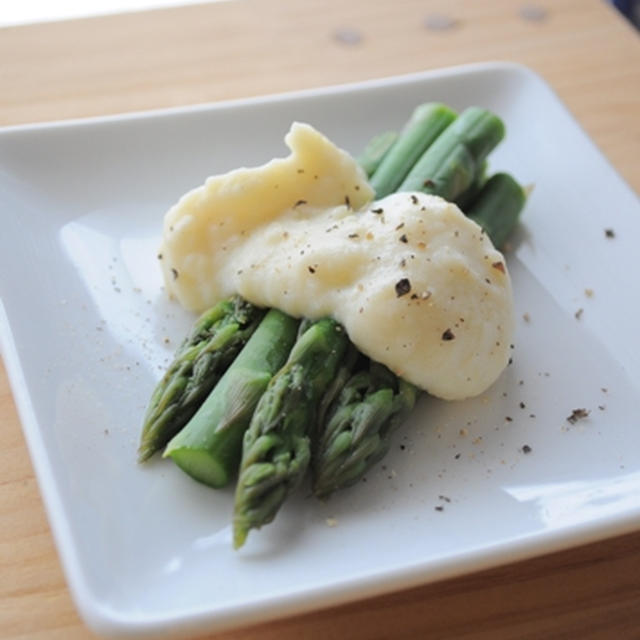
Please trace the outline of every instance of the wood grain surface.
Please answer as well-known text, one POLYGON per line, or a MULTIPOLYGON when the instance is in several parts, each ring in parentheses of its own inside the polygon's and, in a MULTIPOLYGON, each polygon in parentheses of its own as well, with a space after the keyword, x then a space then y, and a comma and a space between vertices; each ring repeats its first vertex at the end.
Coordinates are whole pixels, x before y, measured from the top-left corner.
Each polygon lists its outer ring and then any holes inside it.
MULTIPOLYGON (((0 125, 57 120, 207 102, 354 81, 477 61, 508 60, 527 64, 547 80, 628 183, 640 193, 640 39, 637 33, 602 0, 563 0, 540 2, 452 0, 234 0, 188 7, 0 29, 0 125)), ((462 638, 466 639, 601 638, 640 638, 640 532, 500 568, 255 627, 207 637, 212 640, 377 639, 462 638)), ((77 615, 62 574, 4 370, 0 364, 0 638, 68 640, 94 638, 77 615)))

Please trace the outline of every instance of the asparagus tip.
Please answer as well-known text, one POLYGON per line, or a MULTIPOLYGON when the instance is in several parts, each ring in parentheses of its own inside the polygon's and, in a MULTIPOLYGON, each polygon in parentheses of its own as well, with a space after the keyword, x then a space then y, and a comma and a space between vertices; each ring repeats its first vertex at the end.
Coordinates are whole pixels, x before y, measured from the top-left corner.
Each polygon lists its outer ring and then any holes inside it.
POLYGON ((154 448, 147 445, 140 445, 137 454, 137 462, 141 464, 145 462, 152 457, 155 452, 154 448))
POLYGON ((233 528, 233 548, 236 550, 240 549, 245 543, 248 536, 249 528, 245 525, 241 525, 234 521, 233 528))

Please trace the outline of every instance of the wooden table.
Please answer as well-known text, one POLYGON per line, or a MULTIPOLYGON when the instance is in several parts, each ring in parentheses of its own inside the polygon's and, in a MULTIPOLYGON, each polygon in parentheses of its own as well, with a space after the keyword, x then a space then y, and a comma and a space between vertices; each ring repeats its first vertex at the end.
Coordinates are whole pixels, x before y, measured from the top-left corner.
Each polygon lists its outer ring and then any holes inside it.
MULTIPOLYGON (((0 126, 206 102, 345 82, 485 60, 514 60, 534 68, 549 82, 632 187, 640 192, 640 40, 636 31, 601 0, 562 0, 531 3, 502 0, 439 0, 237 0, 206 5, 4 29, 0 33, 0 126)), ((345 638, 355 639, 482 638, 640 638, 640 532, 588 546, 341 607, 215 636, 219 640, 345 638)), ((0 638, 84 639, 93 637, 76 614, 63 577, 4 371, 0 364, 0 515, 0 638)))

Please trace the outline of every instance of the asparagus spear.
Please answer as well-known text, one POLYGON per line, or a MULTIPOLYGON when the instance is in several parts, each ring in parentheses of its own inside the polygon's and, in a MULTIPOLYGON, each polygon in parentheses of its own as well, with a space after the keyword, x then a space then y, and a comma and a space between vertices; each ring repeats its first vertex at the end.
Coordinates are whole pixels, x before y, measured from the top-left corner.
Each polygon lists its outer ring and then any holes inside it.
POLYGON ((235 549, 243 545, 250 530, 271 522, 285 499, 299 484, 307 469, 310 457, 310 443, 309 428, 313 421, 322 395, 332 380, 348 345, 348 338, 341 326, 331 319, 324 319, 312 324, 297 340, 284 367, 274 376, 255 410, 249 427, 244 436, 242 457, 235 497, 233 524, 235 549))
POLYGON ((416 108, 397 140, 384 156, 378 167, 370 177, 370 183, 379 199, 395 191, 415 163, 425 151, 456 118, 456 113, 448 107, 439 103, 425 103, 416 108))
POLYGON ((398 137, 397 131, 386 131, 375 136, 369 141, 360 155, 356 159, 358 163, 363 169, 369 178, 372 176, 389 150, 396 141, 398 137))
POLYGON ((488 169, 488 162, 485 160, 477 171, 472 182, 455 200, 455 204, 465 213, 471 204, 477 197, 482 187, 486 184, 488 169))
POLYGON ((501 248, 517 224, 522 210, 526 201, 526 193, 522 186, 511 176, 506 173, 496 173, 488 179, 469 209, 467 215, 481 226, 490 237, 495 247, 501 248))
POLYGON ((377 462, 388 452, 392 433, 413 408, 418 394, 417 388, 392 374, 385 366, 369 360, 365 367, 356 370, 344 386, 337 398, 332 402, 313 443, 312 461, 313 483, 313 493, 320 498, 328 497, 334 491, 354 484, 377 462))
POLYGON ((504 125, 496 115, 480 107, 470 107, 449 125, 413 166, 411 170, 397 190, 402 191, 419 191, 439 195, 449 201, 453 201, 469 188, 487 156, 504 137, 504 125))
POLYGON ((277 310, 269 310, 247 343, 187 425, 169 442, 163 456, 172 458, 175 463, 194 479, 216 488, 225 486, 237 470, 241 454, 243 434, 250 422, 254 409, 272 377, 284 364, 297 336, 298 321, 277 310))
POLYGON ((173 361, 154 390, 144 419, 138 452, 140 462, 145 461, 164 446, 188 421, 201 404, 252 334, 264 314, 262 310, 237 296, 218 303, 199 317, 188 336, 177 350, 173 361))

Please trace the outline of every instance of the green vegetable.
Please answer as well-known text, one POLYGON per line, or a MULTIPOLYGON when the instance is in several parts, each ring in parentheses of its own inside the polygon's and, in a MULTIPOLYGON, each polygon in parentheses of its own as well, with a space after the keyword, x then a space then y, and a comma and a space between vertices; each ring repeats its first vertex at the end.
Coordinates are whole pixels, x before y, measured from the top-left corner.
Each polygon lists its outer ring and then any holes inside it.
POLYGON ((172 458, 177 465, 196 480, 216 488, 224 487, 236 473, 240 459, 243 435, 251 419, 254 409, 272 377, 284 364, 295 341, 297 333, 298 321, 277 310, 269 310, 247 343, 187 425, 169 442, 163 456, 172 458))
POLYGON ((474 201, 487 180, 488 162, 485 160, 479 170, 477 170, 473 180, 469 187, 456 198, 455 203, 463 212, 466 212, 469 207, 474 201))
POLYGON ((171 364, 153 392, 144 420, 138 452, 140 462, 145 461, 164 446, 190 419, 253 333, 264 314, 262 310, 237 296, 220 302, 199 317, 189 335, 178 349, 171 364))
POLYGON ((392 131, 388 131, 377 135, 369 141, 360 155, 355 159, 363 169, 368 177, 371 177, 378 167, 386 154, 398 138, 397 132, 392 131))
POLYGON ((402 191, 420 191, 440 196, 452 202, 470 187, 488 155, 504 137, 504 124, 495 114, 478 107, 471 107, 466 110, 444 130, 414 165, 397 190, 402 191))
POLYGON ((319 425, 313 441, 312 455, 313 493, 320 498, 325 498, 335 491, 351 485, 360 480, 365 473, 388 452, 391 436, 395 429, 412 410, 419 392, 417 388, 394 375, 386 367, 364 358, 360 366, 356 366, 336 397, 330 401, 329 406, 319 425))
POLYGON ((310 458, 310 431, 322 396, 331 382, 348 345, 348 338, 341 326, 331 319, 324 319, 312 324, 297 340, 284 367, 274 376, 257 406, 249 427, 244 436, 242 458, 236 491, 233 520, 234 547, 239 549, 243 545, 250 530, 271 522, 285 499, 299 484, 307 469, 310 458))
POLYGON ((506 173, 497 173, 489 178, 468 210, 467 215, 481 226, 489 236, 495 247, 501 248, 518 223, 520 214, 526 202, 526 193, 522 186, 511 176, 506 173))
POLYGON ((370 183, 379 199, 395 191, 416 162, 445 129, 455 120, 456 114, 453 110, 443 104, 435 103, 427 103, 417 107, 398 138, 391 148, 387 152, 370 179, 370 183))

